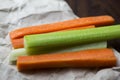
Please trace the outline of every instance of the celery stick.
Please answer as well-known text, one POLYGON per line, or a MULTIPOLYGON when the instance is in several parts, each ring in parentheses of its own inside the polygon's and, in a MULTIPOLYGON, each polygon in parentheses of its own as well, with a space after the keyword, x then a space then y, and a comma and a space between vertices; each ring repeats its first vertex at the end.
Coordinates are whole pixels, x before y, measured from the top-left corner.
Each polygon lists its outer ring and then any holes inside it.
POLYGON ((77 45, 86 44, 94 42, 104 41, 113 39, 120 38, 120 25, 111 25, 113 26, 109 26, 96 28, 81 30, 77 30, 69 31, 59 32, 49 33, 43 34, 29 35, 24 37, 24 42, 26 50, 29 55, 39 54, 44 53, 41 51, 47 50, 45 51, 49 50, 48 51, 52 49, 54 50, 55 49, 63 48, 67 46, 68 48, 68 46, 77 45))
MULTIPOLYGON (((66 48, 59 50, 48 52, 51 53, 56 53, 67 52, 71 52, 83 50, 92 49, 103 48, 107 48, 107 43, 105 40, 104 42, 100 42, 94 43, 83 45, 79 45, 66 48)), ((17 57, 22 56, 24 56, 29 55, 25 52, 27 51, 23 48, 21 48, 17 49, 12 50, 11 54, 10 52, 9 62, 12 64, 15 64, 17 59, 17 57)), ((46 50, 46 52, 47 52, 47 51, 46 50)))
POLYGON ((105 41, 101 42, 92 43, 83 45, 74 46, 66 48, 65 48, 61 50, 56 51, 55 53, 67 52, 71 52, 83 50, 92 49, 96 49, 103 48, 107 48, 107 42, 105 41))
MULTIPOLYGON (((59 48, 55 48, 51 47, 52 48, 47 48, 40 50, 40 48, 34 48, 36 49, 29 48, 30 51, 36 53, 38 53, 39 56, 39 54, 52 53, 65 52, 72 51, 76 51, 90 49, 103 48, 107 48, 107 42, 95 42, 97 43, 92 43, 81 45, 77 45, 66 47, 59 48)), ((32 55, 36 55, 38 54, 34 54, 32 55)), ((28 55, 30 54, 29 52, 28 55)))
POLYGON ((9 58, 9 62, 12 64, 14 64, 16 62, 17 58, 17 57, 22 56, 26 56, 27 54, 25 49, 23 48, 19 48, 21 49, 15 49, 11 51, 9 58))

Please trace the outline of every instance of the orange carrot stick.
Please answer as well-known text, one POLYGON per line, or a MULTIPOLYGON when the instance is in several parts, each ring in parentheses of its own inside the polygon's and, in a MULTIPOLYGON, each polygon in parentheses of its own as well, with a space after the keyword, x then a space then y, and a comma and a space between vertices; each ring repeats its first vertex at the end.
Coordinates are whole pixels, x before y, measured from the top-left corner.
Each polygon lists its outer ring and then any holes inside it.
POLYGON ((105 16, 101 16, 87 17, 75 19, 61 22, 59 22, 51 24, 38 25, 38 26, 27 27, 15 30, 11 32, 10 31, 10 35, 11 39, 20 38, 24 37, 25 35, 34 34, 38 34, 42 33, 51 32, 62 30, 70 28, 78 27, 92 25, 98 26, 102 25, 106 25, 113 24, 114 23, 114 19, 110 16, 106 15, 105 16))
POLYGON ((11 39, 12 45, 15 49, 18 48, 23 48, 24 46, 24 39, 23 38, 19 38, 17 39, 11 39))
POLYGON ((116 57, 115 57, 113 52, 112 49, 102 48, 104 49, 96 49, 86 50, 75 52, 69 52, 57 54, 45 54, 41 55, 27 56, 22 56, 18 57, 17 62, 17 67, 19 71, 27 70, 32 69, 50 68, 54 68, 69 67, 89 67, 87 68, 94 67, 112 67, 116 65, 116 57))
MULTIPOLYGON (((16 39, 11 39, 12 45, 14 48, 23 48, 24 47, 23 38, 14 38, 16 39)), ((64 30, 60 30, 60 31, 73 30, 77 30, 90 28, 95 28, 95 26, 94 25, 90 25, 90 26, 79 27, 66 29, 64 30)))
POLYGON ((60 30, 60 31, 73 30, 79 30, 91 28, 95 28, 95 25, 92 25, 88 26, 84 26, 80 27, 70 28, 64 30, 60 30))

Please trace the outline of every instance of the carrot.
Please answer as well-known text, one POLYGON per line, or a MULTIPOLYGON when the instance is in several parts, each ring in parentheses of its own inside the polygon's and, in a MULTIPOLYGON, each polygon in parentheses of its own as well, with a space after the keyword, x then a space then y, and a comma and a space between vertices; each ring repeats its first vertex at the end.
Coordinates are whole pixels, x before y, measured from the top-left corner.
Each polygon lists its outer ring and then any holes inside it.
POLYGON ((27 56, 22 56, 18 57, 17 62, 17 67, 19 71, 27 70, 32 69, 50 68, 55 68, 70 67, 89 67, 87 68, 96 67, 112 67, 116 65, 116 57, 114 55, 114 51, 113 53, 112 49, 102 48, 104 49, 92 49, 86 50, 75 52, 69 52, 57 54, 45 54, 41 55, 27 56))
POLYGON ((24 46, 24 42, 23 38, 19 38, 17 39, 11 39, 12 45, 15 49, 18 48, 23 48, 24 46))
POLYGON ((92 25, 88 26, 84 26, 80 27, 70 28, 64 30, 60 30, 60 31, 73 30, 79 30, 91 28, 95 28, 95 25, 92 25))
POLYGON ((61 22, 59 22, 51 24, 47 24, 35 26, 27 27, 15 30, 11 32, 10 31, 10 35, 11 39, 21 38, 25 36, 25 35, 36 34, 44 33, 48 32, 52 32, 66 29, 71 28, 84 26, 93 25, 97 26, 106 25, 113 24, 114 23, 114 19, 110 16, 106 15, 105 16, 101 16, 87 17, 75 19, 61 22))
MULTIPOLYGON (((14 38, 16 39, 11 39, 12 45, 15 49, 18 48, 23 48, 24 46, 23 40, 24 42, 23 38, 14 38)), ((79 27, 73 28, 69 28, 64 30, 60 30, 60 31, 73 30, 77 30, 90 28, 95 28, 95 25, 91 25, 89 26, 79 27)))

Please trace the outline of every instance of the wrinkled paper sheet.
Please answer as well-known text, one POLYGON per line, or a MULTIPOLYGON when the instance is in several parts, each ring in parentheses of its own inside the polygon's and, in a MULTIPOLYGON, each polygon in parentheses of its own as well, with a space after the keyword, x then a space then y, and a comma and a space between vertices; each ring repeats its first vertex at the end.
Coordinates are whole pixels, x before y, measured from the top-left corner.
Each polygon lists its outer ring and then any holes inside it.
MULTIPOLYGON (((118 67, 102 69, 96 69, 98 68, 93 69, 69 68, 58 69, 46 70, 31 71, 23 73, 17 71, 16 66, 12 65, 9 64, 8 61, 9 54, 12 49, 8 33, 12 30, 23 27, 34 25, 49 23, 67 20, 77 18, 68 5, 65 1, 61 0, 0 0, 0 80, 120 80, 120 68, 118 67)), ((117 55, 118 59, 120 59, 119 54, 120 53, 115 54, 117 55)), ((82 10, 81 11, 82 13, 82 10)))

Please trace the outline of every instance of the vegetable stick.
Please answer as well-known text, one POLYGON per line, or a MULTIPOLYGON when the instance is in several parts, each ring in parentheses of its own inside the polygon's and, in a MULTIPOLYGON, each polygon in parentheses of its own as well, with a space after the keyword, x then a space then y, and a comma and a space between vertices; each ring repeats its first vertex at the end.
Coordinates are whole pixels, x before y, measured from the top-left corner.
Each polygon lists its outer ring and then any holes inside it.
POLYGON ((43 34, 29 35, 24 37, 24 43, 27 53, 30 55, 38 54, 43 53, 46 51, 59 49, 62 48, 66 48, 64 47, 68 46, 66 47, 76 45, 86 44, 94 42, 109 40, 113 39, 120 38, 120 25, 111 25, 113 26, 109 26, 96 28, 81 30, 77 30, 67 31, 59 32, 49 33, 43 34))
POLYGON ((10 31, 10 35, 11 39, 20 38, 24 37, 25 35, 36 34, 44 33, 48 32, 52 32, 66 29, 71 28, 84 26, 93 25, 98 26, 105 25, 109 25, 114 23, 114 19, 110 16, 106 15, 102 16, 99 16, 87 17, 75 19, 61 22, 59 22, 51 24, 38 25, 38 26, 27 27, 15 30, 11 32, 10 31))
MULTIPOLYGON (((87 26, 84 26, 80 27, 70 28, 62 30, 60 30, 60 31, 73 30, 79 30, 91 28, 95 28, 95 25, 91 25, 87 26)), ((57 31, 56 30, 56 32, 57 32, 57 31)))
POLYGON ((9 59, 10 64, 15 64, 18 57, 21 56, 27 56, 26 51, 24 48, 20 48, 18 49, 13 49, 10 54, 9 59))
POLYGON ((17 39, 11 39, 12 45, 14 49, 21 48, 25 47, 24 46, 24 39, 23 38, 19 38, 17 39))
MULTIPOLYGON (((78 51, 82 50, 93 49, 106 48, 107 48, 107 42, 105 41, 102 42, 92 43, 84 45, 79 45, 66 48, 59 50, 54 52, 54 51, 50 53, 57 53, 70 52, 78 51)), ((21 56, 27 55, 28 56, 27 52, 26 52, 25 48, 21 48, 17 49, 12 50, 12 52, 11 52, 9 57, 9 61, 11 64, 15 64, 18 57, 21 56)))
POLYGON ((32 69, 50 68, 55 68, 70 67, 85 67, 89 68, 93 67, 91 68, 96 67, 111 67, 115 66, 117 61, 116 62, 116 57, 115 57, 113 52, 112 49, 109 49, 106 48, 102 49, 96 49, 86 50, 75 52, 70 52, 58 54, 48 54, 33 56, 22 56, 18 57, 17 62, 17 67, 19 71, 22 71, 32 69))
MULTIPOLYGON (((11 39, 12 45, 15 49, 18 48, 23 48, 24 47, 23 38, 14 38, 16 39, 11 39)), ((89 26, 79 27, 66 29, 64 30, 59 30, 61 31, 74 30, 80 30, 90 28, 95 28, 95 25, 91 25, 89 26)))

